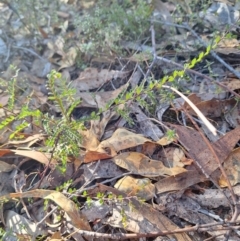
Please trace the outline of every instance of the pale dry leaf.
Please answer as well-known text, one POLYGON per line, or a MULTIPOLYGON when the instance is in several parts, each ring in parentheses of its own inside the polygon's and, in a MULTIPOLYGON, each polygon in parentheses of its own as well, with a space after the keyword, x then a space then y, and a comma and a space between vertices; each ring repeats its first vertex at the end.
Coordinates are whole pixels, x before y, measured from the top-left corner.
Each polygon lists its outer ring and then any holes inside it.
POLYGON ((128 83, 115 90, 111 91, 99 92, 95 93, 89 92, 83 92, 76 94, 76 98, 80 98, 81 99, 81 103, 77 106, 79 107, 83 107, 100 108, 105 108, 107 104, 108 103, 112 100, 116 99, 119 94, 123 91, 127 89, 128 85, 128 83))
POLYGON ((124 78, 126 76, 127 72, 122 71, 112 70, 105 69, 99 70, 96 68, 88 68, 83 71, 80 74, 78 78, 72 81, 71 86, 71 87, 75 88, 80 91, 87 91, 93 89, 99 88, 100 87, 107 82, 113 79, 122 78, 124 78))
POLYGON ((232 78, 228 78, 228 79, 222 82, 221 83, 226 86, 230 89, 233 90, 240 89, 240 83, 239 79, 232 78))
POLYGON ((96 150, 96 151, 104 153, 106 152, 105 150, 107 149, 109 155, 114 156, 121 150, 122 150, 140 145, 144 144, 146 142, 152 142, 152 141, 139 134, 136 134, 127 130, 123 128, 118 128, 114 133, 111 138, 108 139, 101 142, 96 150))
POLYGON ((0 172, 9 172, 13 170, 15 168, 17 167, 15 165, 6 163, 7 162, 0 161, 0 172))
POLYGON ((40 141, 44 140, 46 136, 42 134, 36 134, 31 136, 30 136, 23 140, 15 141, 10 141, 6 143, 3 145, 1 146, 3 147, 7 145, 14 145, 19 147, 19 146, 23 147, 24 146, 30 147, 37 142, 40 141))
MULTIPOLYGON (((223 166, 230 182, 233 186, 240 182, 240 148, 237 148, 233 150, 228 157, 224 162, 223 166)), ((225 179, 222 174, 219 179, 219 185, 222 187, 227 187, 228 185, 226 179, 225 179)))
POLYGON ((7 94, 3 94, 1 95, 0 96, 0 106, 6 106, 8 102, 10 96, 7 94))
POLYGON ((64 68, 67 68, 72 66, 76 63, 75 62, 77 55, 77 51, 78 51, 75 47, 71 47, 71 48, 67 50, 67 51, 64 55, 61 61, 58 63, 60 66, 58 70, 59 71, 64 68))
POLYGON ((181 161, 185 159, 185 155, 183 151, 179 148, 175 148, 174 150, 173 157, 173 166, 178 166, 183 167, 184 165, 181 161))
MULTIPOLYGON (((19 235, 25 235, 30 236, 28 237, 32 239, 28 239, 32 241, 34 237, 34 239, 39 235, 47 235, 47 230, 42 228, 38 226, 33 222, 32 222, 24 217, 23 215, 20 215, 15 212, 11 210, 8 210, 4 212, 4 217, 6 225, 6 229, 14 233, 18 236, 19 235)), ((27 237, 24 237, 24 240, 27 240, 27 237)))
MULTIPOLYGON (((51 154, 49 153, 45 153, 32 150, 9 150, 12 152, 16 154, 17 155, 28 157, 33 159, 43 164, 48 165, 49 163, 50 158, 51 154)), ((51 165, 56 165, 57 163, 57 161, 53 159, 52 158, 51 165)))
POLYGON ((136 196, 141 198, 147 201, 154 197, 155 193, 155 186, 152 184, 150 179, 146 178, 136 178, 129 176, 125 176, 117 181, 117 183, 113 186, 117 189, 125 193, 129 196, 136 196))
POLYGON ((80 146, 86 149, 87 150, 95 150, 98 146, 100 142, 99 141, 97 136, 94 132, 94 130, 90 129, 88 130, 79 130, 80 135, 81 133, 82 139, 80 146))
POLYGON ((172 143, 177 140, 177 137, 174 136, 174 137, 165 136, 163 137, 156 142, 158 144, 164 146, 168 145, 172 143))
POLYGON ((146 137, 151 138, 155 141, 159 140, 159 138, 163 137, 164 134, 163 133, 160 128, 151 121, 143 112, 139 107, 137 103, 132 103, 130 107, 131 108, 131 112, 135 115, 140 126, 140 134, 142 134, 146 137))

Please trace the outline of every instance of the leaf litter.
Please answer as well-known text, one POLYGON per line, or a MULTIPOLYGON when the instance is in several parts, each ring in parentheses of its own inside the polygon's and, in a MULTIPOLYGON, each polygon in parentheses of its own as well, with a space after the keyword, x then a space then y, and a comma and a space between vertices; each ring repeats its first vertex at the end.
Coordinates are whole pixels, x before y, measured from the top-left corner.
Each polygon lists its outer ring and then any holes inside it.
MULTIPOLYGON (((134 41, 120 41, 118 46, 128 53, 126 58, 120 57, 114 49, 103 50, 93 54, 82 54, 80 50, 84 41, 79 39, 82 30, 75 27, 74 32, 72 15, 79 15, 80 11, 89 11, 96 5, 95 1, 61 1, 57 10, 59 22, 40 22, 37 28, 30 24, 26 27, 27 16, 20 19, 11 4, 4 1, 0 2, 0 11, 4 16, 0 21, 0 57, 1 61, 0 118, 1 122, 19 113, 23 105, 49 113, 57 118, 60 109, 49 102, 46 76, 54 69, 60 71, 70 86, 76 90, 75 100, 82 100, 74 109, 71 117, 76 119, 88 117, 92 110, 102 110, 98 119, 87 120, 85 129, 78 130, 82 137, 78 157, 68 156, 65 174, 58 169, 59 161, 53 157, 51 151, 45 149, 46 136, 35 125, 29 125, 23 132, 23 139, 11 140, 11 135, 19 124, 19 120, 9 121, 5 128, 1 130, 0 171, 1 228, 7 231, 3 239, 19 240, 33 240, 40 236, 44 237, 48 240, 89 240, 94 236, 95 240, 112 239, 127 239, 160 240, 158 236, 166 236, 172 240, 203 240, 209 238, 221 241, 226 234, 233 240, 239 240, 238 225, 238 211, 234 196, 239 197, 239 100, 232 94, 239 91, 239 77, 229 72, 237 61, 239 41, 235 38, 223 37, 214 51, 221 56, 219 63, 213 58, 204 61, 193 68, 201 75, 188 75, 179 79, 180 89, 189 93, 188 98, 217 129, 217 136, 212 134, 184 99, 174 96, 172 101, 164 101, 160 94, 151 102, 150 93, 141 99, 128 100, 123 104, 117 104, 116 99, 124 97, 128 90, 133 90, 141 86, 142 79, 149 79, 149 72, 153 78, 158 79, 180 68, 175 65, 174 61, 184 64, 200 53, 199 45, 203 43, 183 25, 179 26, 176 18, 199 11, 199 19, 203 26, 197 30, 197 35, 208 44, 212 41, 213 26, 221 31, 224 25, 232 24, 234 31, 239 13, 239 4, 228 1, 219 1, 201 6, 187 1, 173 2, 156 0, 152 2, 153 14, 153 21, 161 23, 162 27, 155 25, 155 32, 161 36, 154 47, 154 31, 147 35, 151 41, 134 41), (17 83, 15 92, 16 98, 12 112, 7 111, 10 95, 6 92, 7 87, 6 83, 14 79, 17 83), (208 76, 214 76, 225 88, 220 90, 218 84, 209 81, 208 76), (166 57, 165 62, 153 60, 153 54, 166 57), (199 126, 196 130, 188 115, 192 116, 199 126), (28 41, 29 27, 31 36, 38 42, 28 41), (14 78, 13 64, 18 70, 18 74, 14 78), (150 103, 150 109, 144 106, 143 100, 150 103), (208 139, 204 140, 199 131, 203 131, 208 139), (128 114, 124 120, 121 115, 125 110, 128 114), (11 30, 6 28, 8 22, 13 26, 11 30), (81 60, 85 65, 79 67, 81 60), (10 38, 13 43, 8 45, 10 38), (234 232, 228 232, 234 228, 234 232), (215 153, 219 160, 218 164, 215 153)), ((192 30, 199 25, 192 20, 188 24, 192 30)), ((50 4, 45 10, 51 15, 54 7, 50 4)), ((60 83, 56 82, 56 91, 60 91, 60 83)), ((63 108, 72 108, 67 101, 63 108)), ((19 4, 16 4, 16 12, 20 11, 19 4)))

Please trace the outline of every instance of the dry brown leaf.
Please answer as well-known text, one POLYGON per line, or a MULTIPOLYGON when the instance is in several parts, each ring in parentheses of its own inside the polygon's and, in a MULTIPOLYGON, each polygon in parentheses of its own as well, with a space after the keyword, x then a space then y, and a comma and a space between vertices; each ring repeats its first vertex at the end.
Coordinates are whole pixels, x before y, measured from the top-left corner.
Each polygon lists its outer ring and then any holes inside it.
POLYGON ((206 180, 206 177, 195 170, 193 171, 190 170, 190 171, 176 175, 176 176, 167 177, 161 180, 154 184, 156 188, 157 191, 155 192, 158 194, 167 192, 180 190, 184 190, 189 187, 197 183, 202 182, 206 180))
POLYGON ((6 163, 7 162, 0 161, 0 172, 9 172, 13 170, 15 168, 17 167, 15 165, 6 163))
MULTIPOLYGON (((31 150, 27 151, 29 150, 10 150, 11 152, 16 154, 17 155, 28 157, 33 159, 43 164, 48 165, 50 158, 51 155, 49 153, 45 153, 31 150)), ((56 160, 52 159, 51 164, 57 164, 56 160)))
POLYGON ((127 73, 122 71, 118 71, 105 69, 99 70, 96 68, 88 68, 81 72, 79 77, 71 82, 71 87, 73 87, 80 91, 85 91, 98 88, 100 87, 107 82, 113 79, 122 78, 124 78, 125 77, 127 73))
POLYGON ((132 103, 130 106, 131 111, 135 116, 137 120, 139 125, 140 133, 138 134, 142 134, 146 137, 148 137, 155 141, 160 140, 158 139, 164 136, 164 135, 161 129, 151 121, 139 107, 140 106, 136 103, 132 103))
POLYGON ((62 236, 60 232, 58 231, 59 232, 54 232, 52 235, 50 240, 48 241, 61 241, 62 240, 62 236))
POLYGON ((7 149, 0 149, 0 157, 8 154, 12 153, 11 150, 7 149))
MULTIPOLYGON (((202 139, 201 135, 196 131, 186 127, 169 124, 171 126, 175 129, 179 137, 180 142, 188 151, 190 156, 203 168, 204 172, 208 175, 212 174, 212 178, 219 180, 218 164, 215 159, 212 153, 206 144, 202 139)), ((197 170, 192 170, 185 173, 180 174, 175 177, 169 177, 162 180, 156 183, 157 193, 160 193, 175 190, 182 190, 192 185, 201 182, 207 178, 197 170)), ((216 142, 211 145, 222 163, 225 160, 240 138, 240 128, 236 128, 228 133, 216 142)))
POLYGON ((75 64, 75 60, 77 56, 77 51, 78 51, 75 47, 71 47, 71 48, 67 50, 62 59, 58 64, 61 66, 59 67, 58 71, 64 68, 70 67, 75 64))
POLYGON ((170 167, 172 168, 165 167, 161 161, 158 161, 152 160, 146 156, 140 153, 136 152, 125 152, 114 157, 113 160, 115 164, 121 167, 130 171, 131 173, 140 175, 148 177, 168 176, 176 175, 180 173, 186 172, 186 169, 185 169, 181 167, 170 167))
MULTIPOLYGON (((119 114, 115 113, 117 112, 115 111, 108 110, 104 112, 103 111, 101 119, 97 120, 92 120, 91 123, 91 129, 94 133, 96 136, 98 140, 100 140, 104 134, 105 130, 106 127, 109 122, 112 118, 116 118, 115 119, 119 117, 119 114)), ((124 105, 118 107, 120 111, 120 109, 124 108, 124 105)))
POLYGON ((41 134, 36 134, 31 136, 30 136, 23 140, 15 141, 10 141, 1 146, 2 147, 6 146, 7 145, 12 145, 16 146, 20 147, 19 146, 23 147, 23 146, 27 147, 31 147, 34 144, 39 141, 41 141, 45 139, 45 135, 41 134), (22 145, 25 144, 27 145, 22 145))
POLYGON ((140 178, 142 179, 132 177, 130 176, 125 176, 117 181, 117 183, 113 186, 117 189, 125 193, 129 196, 136 196, 141 198, 147 201, 154 197, 155 193, 155 186, 152 184, 150 179, 146 178, 140 178))
MULTIPOLYGON (((206 101, 203 101, 195 105, 199 108, 199 109, 205 116, 214 117, 218 117, 222 116, 224 112, 227 112, 233 108, 236 103, 236 101, 233 97, 232 99, 222 100, 218 100, 214 99, 206 101)), ((192 111, 191 108, 187 110, 191 113, 191 114, 196 115, 193 110, 192 111)))
POLYGON ((158 159, 161 160, 166 167, 170 167, 177 166, 182 167, 187 164, 190 165, 191 163, 191 161, 186 159, 184 152, 183 153, 182 149, 173 147, 169 147, 162 149, 163 150, 158 153, 158 159))
MULTIPOLYGON (((180 143, 188 150, 190 155, 195 161, 199 163, 206 173, 209 175, 218 168, 218 164, 215 159, 213 155, 199 133, 193 129, 187 128, 183 126, 172 125, 178 134, 180 143)), ((221 162, 223 162, 227 157, 240 138, 240 128, 236 128, 225 135, 216 142, 212 144, 212 146, 221 162)))
POLYGON ((93 150, 97 148, 99 144, 99 141, 97 137, 92 129, 88 130, 79 130, 80 135, 81 133, 82 138, 81 147, 83 147, 87 150, 93 150))
MULTIPOLYGON (((223 115, 223 113, 227 112, 227 111, 231 110, 236 103, 236 101, 234 98, 230 99, 220 100, 214 99, 214 96, 208 96, 200 94, 192 94, 188 96, 188 99, 192 101, 196 106, 204 115, 214 117, 219 117, 223 115)), ((196 114, 188 104, 188 103, 184 102, 183 106, 190 114, 195 115, 197 115, 196 114)), ((181 109, 181 106, 176 106, 177 109, 181 109)))
MULTIPOLYGON (((126 230, 136 233, 149 233, 153 232, 166 231, 178 229, 178 226, 160 212, 152 208, 152 205, 140 202, 135 198, 128 198, 127 200, 119 201, 114 202, 112 208, 112 217, 107 218, 105 222, 114 227, 124 228, 126 230), (122 214, 123 210, 126 217, 125 222, 123 222, 122 214), (131 205, 128 205, 130 201, 131 205)), ((185 233, 176 233, 172 235, 166 235, 170 240, 187 241, 191 241, 190 237, 185 233)))
MULTIPOLYGON (((240 182, 240 148, 237 148, 233 150, 228 157, 224 162, 224 168, 229 180, 231 184, 231 185, 235 185, 240 182)), ((219 180, 219 185, 222 187, 227 187, 228 185, 225 178, 221 175, 220 179, 219 180)))
POLYGON ((231 48, 229 47, 234 48, 239 46, 239 42, 236 38, 226 39, 222 38, 218 44, 218 47, 221 48, 227 48, 225 47, 231 48))
POLYGON ((171 137, 165 136, 163 137, 156 142, 157 143, 160 145, 164 146, 168 145, 177 140, 177 138, 175 137, 169 138, 171 137))
POLYGON ((240 89, 240 83, 239 79, 231 78, 227 78, 227 80, 223 82, 221 82, 222 84, 226 86, 230 89, 233 90, 240 89))
POLYGON ((0 196, 0 200, 3 200, 15 198, 31 198, 33 197, 38 198, 49 199, 56 203, 58 205, 67 213, 71 220, 73 225, 77 228, 90 231, 91 229, 88 222, 86 217, 80 213, 76 206, 74 202, 65 197, 62 193, 56 191, 50 190, 36 189, 34 190, 22 193, 11 193, 6 195, 0 196))
POLYGON ((226 55, 235 54, 233 55, 238 55, 240 54, 240 50, 235 48, 227 47, 223 48, 217 48, 214 50, 218 53, 224 54, 226 55))
POLYGON ((9 95, 3 94, 1 95, 0 96, 0 106, 6 106, 8 102, 9 98, 9 95))
POLYGON ((152 141, 139 134, 136 134, 127 130, 123 128, 118 128, 114 133, 111 138, 108 139, 101 142, 96 150, 96 151, 104 153, 106 149, 108 150, 108 154, 112 156, 115 156, 117 153, 118 152, 122 150, 144 144, 146 142, 152 142, 152 141))
POLYGON ((142 148, 141 153, 148 156, 152 156, 158 145, 154 143, 147 142, 143 144, 142 148))
MULTIPOLYGON (((115 202, 113 207, 114 211, 121 211, 123 207, 125 212, 127 209, 127 213, 126 223, 122 223, 122 215, 117 212, 115 217, 114 213, 110 218, 106 219, 106 222, 115 227, 117 226, 127 228, 127 230, 131 231, 135 233, 139 232, 140 233, 150 233, 155 231, 159 231, 172 230, 179 228, 173 223, 165 216, 160 212, 152 208, 152 205, 145 203, 141 202, 133 197, 129 197, 124 193, 112 187, 107 186, 103 184, 99 183, 97 188, 95 188, 94 193, 101 192, 111 192, 115 195, 121 195, 122 197, 126 197, 126 199, 123 199, 122 206, 116 209, 116 205, 120 204, 120 202, 115 202), (129 205, 130 202, 133 205, 129 205)), ((182 234, 174 233, 176 234, 167 236, 171 239, 173 238, 179 241, 191 241, 187 234, 183 233, 182 234)))
POLYGON ((108 154, 105 152, 101 152, 89 150, 90 151, 87 151, 84 157, 84 163, 87 163, 99 160, 102 160, 111 158, 112 156, 108 154))
POLYGON ((78 106, 78 107, 82 107, 101 108, 105 108, 106 104, 110 102, 110 101, 114 99, 123 91, 128 88, 128 83, 113 91, 109 91, 93 93, 87 92, 82 92, 76 95, 77 99, 79 97, 81 98, 81 102, 78 106))

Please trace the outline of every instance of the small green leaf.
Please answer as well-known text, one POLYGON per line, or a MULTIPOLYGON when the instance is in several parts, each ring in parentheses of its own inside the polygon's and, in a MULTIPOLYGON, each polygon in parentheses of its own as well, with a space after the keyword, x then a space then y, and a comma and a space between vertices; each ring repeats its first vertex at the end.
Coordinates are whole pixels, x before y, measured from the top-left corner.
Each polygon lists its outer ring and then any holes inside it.
POLYGON ((132 95, 130 92, 127 92, 125 96, 125 99, 126 101, 131 99, 132 95))

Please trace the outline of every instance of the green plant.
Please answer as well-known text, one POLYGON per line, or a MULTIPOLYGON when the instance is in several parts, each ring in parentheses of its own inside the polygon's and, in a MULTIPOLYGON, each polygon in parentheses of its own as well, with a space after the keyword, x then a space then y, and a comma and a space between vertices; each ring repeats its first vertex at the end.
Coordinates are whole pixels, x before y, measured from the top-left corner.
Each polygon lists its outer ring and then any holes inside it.
POLYGON ((11 230, 13 229, 10 229, 6 231, 4 228, 0 227, 0 240, 4 240, 12 238, 16 238, 16 237, 13 231, 11 230))
POLYGON ((124 118, 130 123, 132 123, 126 108, 123 110, 118 108, 119 106, 124 105, 130 101, 136 101, 139 105, 150 111, 149 106, 154 105, 154 99, 156 99, 158 94, 160 94, 162 100, 166 100, 170 101, 175 98, 173 92, 169 91, 170 87, 165 86, 166 82, 170 83, 174 86, 178 86, 178 82, 186 75, 186 71, 195 67, 197 63, 201 62, 207 55, 209 55, 210 51, 215 48, 221 39, 221 36, 216 36, 214 40, 212 45, 207 46, 206 50, 199 53, 197 57, 192 59, 190 62, 184 65, 182 70, 177 70, 173 71, 171 75, 164 75, 162 79, 158 80, 154 80, 149 79, 148 83, 146 86, 147 79, 145 79, 141 85, 136 87, 134 90, 130 90, 123 94, 117 97, 117 98, 107 105, 106 110, 114 103, 115 105, 111 107, 113 108, 124 118), (147 96, 148 100, 146 98, 142 98, 143 96, 147 96), (146 102, 150 101, 150 103, 146 102))
POLYGON ((111 50, 118 52, 120 51, 119 44, 118 44, 120 40, 137 40, 139 36, 143 36, 146 31, 148 31, 150 24, 149 20, 152 12, 152 7, 144 0, 140 0, 134 1, 125 0, 121 1, 121 4, 117 1, 110 2, 105 0, 101 0, 95 3, 93 8, 85 11, 83 15, 79 17, 75 17, 74 22, 76 28, 81 28, 83 34, 81 35, 82 39, 81 43, 79 45, 80 50, 84 53, 90 53, 96 55, 96 52, 105 52, 111 50))
POLYGON ((69 192, 69 188, 71 191, 68 193, 71 193, 72 189, 71 189, 68 187, 72 184, 72 180, 71 179, 65 182, 61 185, 57 187, 56 186, 56 191, 62 192, 60 191, 66 190, 67 191, 68 190, 69 192))
MULTIPOLYGON (((15 114, 14 111, 14 107, 17 102, 16 93, 17 82, 15 78, 10 81, 9 86, 5 91, 9 96, 8 107, 0 106, 7 114, 5 116, 0 122, 0 130, 8 128, 8 126, 16 122, 16 127, 11 132, 9 138, 14 139, 22 137, 26 128, 33 125, 39 128, 43 133, 47 135, 47 138, 45 142, 47 148, 47 152, 51 152, 53 158, 59 161, 59 165, 58 168, 65 173, 67 161, 69 156, 77 156, 79 152, 79 145, 81 141, 81 135, 79 134, 79 130, 84 128, 83 121, 71 120, 70 116, 74 108, 78 105, 80 101, 73 99, 77 90, 70 88, 66 81, 62 78, 60 73, 53 71, 48 76, 49 101, 59 110, 61 117, 59 118, 55 118, 47 113, 42 112, 38 109, 34 109, 30 104, 30 101, 21 107, 19 113, 15 114), (58 86, 55 84, 58 80, 58 86), (69 105, 69 109, 65 107, 69 105)), ((31 99, 30 95, 27 99, 31 99)))
POLYGON ((4 235, 6 232, 1 226, 0 228, 0 238, 2 239, 4 235))
POLYGON ((50 96, 49 99, 59 110, 61 114, 61 118, 59 119, 49 117, 48 113, 43 115, 43 127, 48 137, 46 141, 46 144, 48 148, 52 149, 53 157, 58 160, 60 159, 62 165, 57 167, 63 172, 65 172, 66 168, 67 161, 69 156, 78 156, 79 152, 79 145, 81 141, 81 135, 79 134, 79 130, 84 128, 83 122, 73 120, 72 121, 70 117, 73 110, 80 102, 79 100, 76 101, 74 97, 76 93, 75 89, 70 88, 65 79, 62 78, 60 73, 53 71, 48 75, 48 88, 50 96), (58 89, 56 86, 56 82, 58 79, 58 89), (69 108, 65 107, 69 104, 69 108))
POLYGON ((53 25, 59 22, 57 12, 59 8, 59 1, 55 0, 53 0, 50 2, 47 0, 41 0, 37 1, 31 0, 13 0, 10 4, 11 7, 14 11, 14 15, 15 13, 20 20, 21 18, 21 25, 31 33, 31 35, 38 35, 40 34, 39 29, 39 27, 43 26, 47 26, 49 23, 49 17, 47 13, 46 15, 46 9, 51 9, 51 24, 53 25))

